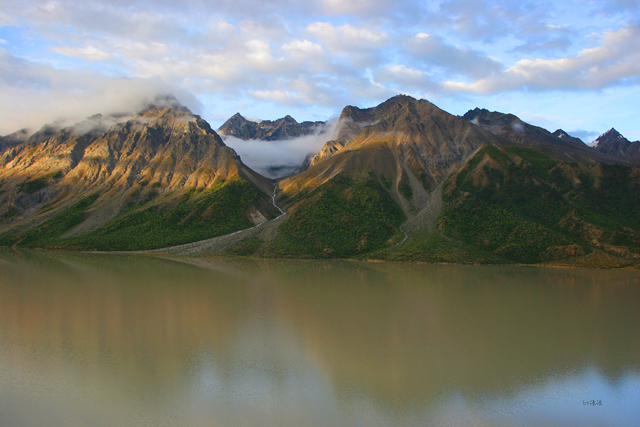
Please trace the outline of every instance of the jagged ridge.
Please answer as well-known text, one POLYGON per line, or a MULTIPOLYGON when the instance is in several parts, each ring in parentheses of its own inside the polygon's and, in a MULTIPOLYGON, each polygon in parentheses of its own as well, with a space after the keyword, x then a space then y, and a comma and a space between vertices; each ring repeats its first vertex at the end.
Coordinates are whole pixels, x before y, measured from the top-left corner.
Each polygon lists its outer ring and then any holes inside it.
POLYGON ((317 132, 320 127, 326 123, 318 120, 317 122, 306 121, 299 123, 292 117, 288 115, 283 118, 273 121, 266 120, 256 121, 247 119, 239 113, 237 113, 226 121, 218 130, 219 133, 226 136, 232 136, 246 140, 254 139, 272 141, 284 140, 305 135, 309 135, 317 132))

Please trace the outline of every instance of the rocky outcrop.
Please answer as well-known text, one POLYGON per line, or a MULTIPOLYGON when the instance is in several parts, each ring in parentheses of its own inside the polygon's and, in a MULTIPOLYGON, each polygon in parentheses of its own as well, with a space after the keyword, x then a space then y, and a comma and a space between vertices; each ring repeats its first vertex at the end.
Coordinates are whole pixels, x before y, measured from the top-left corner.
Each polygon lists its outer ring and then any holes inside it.
POLYGON ((331 140, 326 143, 325 144, 320 152, 314 156, 310 161, 309 166, 312 166, 330 157, 340 150, 345 147, 345 142, 335 140, 331 140))

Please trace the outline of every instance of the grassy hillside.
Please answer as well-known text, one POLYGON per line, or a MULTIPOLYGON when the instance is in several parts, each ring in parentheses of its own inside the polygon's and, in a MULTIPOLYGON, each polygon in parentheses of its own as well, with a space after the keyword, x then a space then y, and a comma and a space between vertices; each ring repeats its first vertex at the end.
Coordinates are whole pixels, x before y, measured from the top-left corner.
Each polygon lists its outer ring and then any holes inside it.
POLYGON ((28 247, 109 250, 143 250, 175 245, 206 239, 253 226, 246 215, 251 207, 258 203, 259 191, 243 179, 232 179, 214 189, 201 192, 189 191, 173 202, 153 205, 147 202, 130 206, 128 210, 104 226, 85 235, 64 238, 63 236, 83 221, 99 194, 86 197, 40 226, 21 234, 1 236, 0 244, 28 247))
POLYGON ((358 179, 343 175, 337 176, 310 192, 299 195, 292 200, 288 216, 279 229, 279 235, 265 246, 263 253, 273 256, 331 258, 349 257, 383 247, 398 231, 399 226, 405 218, 401 209, 392 199, 389 193, 373 174, 365 179, 358 179))
POLYGON ((615 165, 594 165, 557 160, 533 149, 513 147, 503 151, 493 147, 485 147, 446 185, 444 195, 445 207, 439 223, 439 228, 445 236, 513 262, 530 263, 553 262, 565 259, 578 259, 599 252, 613 255, 621 264, 637 262, 640 254, 640 169, 615 165))
POLYGON ((498 264, 507 263, 508 261, 485 250, 450 238, 437 231, 427 231, 410 234, 405 242, 363 255, 362 257, 366 259, 406 262, 416 261, 430 263, 482 264, 498 264))

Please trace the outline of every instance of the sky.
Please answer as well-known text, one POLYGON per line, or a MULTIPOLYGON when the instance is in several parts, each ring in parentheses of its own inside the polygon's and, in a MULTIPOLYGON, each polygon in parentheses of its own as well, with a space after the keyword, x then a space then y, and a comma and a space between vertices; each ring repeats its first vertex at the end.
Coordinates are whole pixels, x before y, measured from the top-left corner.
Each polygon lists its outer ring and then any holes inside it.
POLYGON ((589 142, 613 126, 630 140, 640 140, 640 0, 303 0, 189 0, 98 0, 84 1, 0 0, 0 135, 58 120, 78 121, 93 114, 132 111, 157 94, 170 93, 217 128, 237 111, 249 118, 274 120, 289 114, 298 120, 325 120, 338 115, 344 106, 372 107, 399 93, 425 99, 458 116, 475 107, 515 114, 527 122, 553 130, 560 128, 589 142))

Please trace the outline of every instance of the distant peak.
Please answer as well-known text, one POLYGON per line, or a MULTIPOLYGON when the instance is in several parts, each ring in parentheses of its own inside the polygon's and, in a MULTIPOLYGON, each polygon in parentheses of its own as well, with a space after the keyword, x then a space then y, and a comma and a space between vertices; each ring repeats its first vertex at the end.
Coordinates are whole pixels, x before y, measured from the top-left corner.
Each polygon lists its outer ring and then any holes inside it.
POLYGON ((622 138, 623 136, 616 130, 612 126, 612 128, 603 134, 602 136, 605 136, 617 138, 622 138))
POLYGON ((594 142, 598 145, 605 144, 609 144, 618 141, 626 141, 626 138, 621 134, 614 128, 611 129, 599 136, 594 142))
POLYGON ((558 138, 559 138, 566 141, 570 141, 581 144, 585 144, 583 140, 577 137, 571 135, 562 129, 558 129, 551 134, 558 138))
POLYGON ((242 125, 246 123, 252 121, 246 118, 238 112, 237 112, 226 121, 223 125, 224 126, 229 126, 233 125, 235 126, 242 125))

